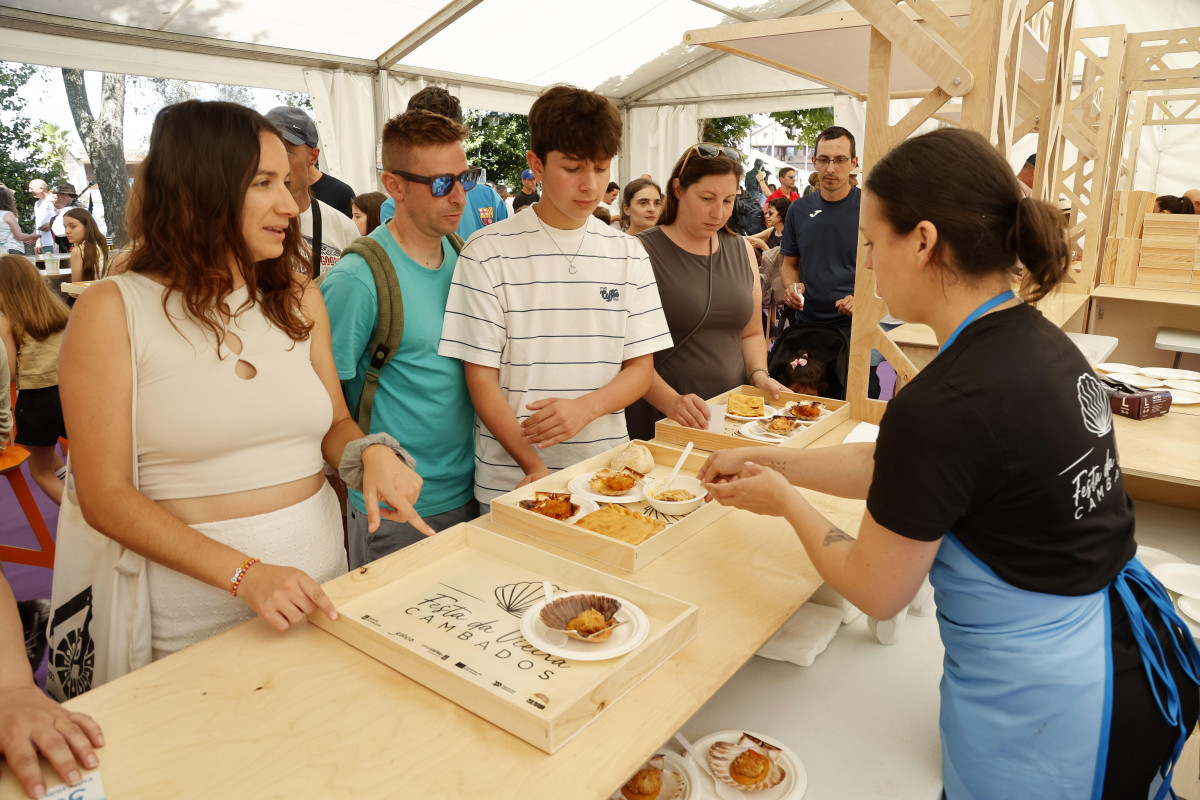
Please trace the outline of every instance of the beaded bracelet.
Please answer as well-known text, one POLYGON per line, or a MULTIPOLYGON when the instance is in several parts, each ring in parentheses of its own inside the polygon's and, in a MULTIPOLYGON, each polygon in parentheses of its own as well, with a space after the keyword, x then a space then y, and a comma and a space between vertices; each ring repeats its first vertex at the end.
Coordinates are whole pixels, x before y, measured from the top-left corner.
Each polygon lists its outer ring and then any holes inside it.
POLYGON ((238 588, 246 573, 250 567, 259 562, 259 558, 251 557, 243 562, 235 571, 230 581, 230 591, 233 597, 237 597, 238 588))
POLYGON ((760 371, 769 375, 768 370, 762 367, 751 370, 746 379, 748 384, 753 385, 753 378, 756 373, 760 371))

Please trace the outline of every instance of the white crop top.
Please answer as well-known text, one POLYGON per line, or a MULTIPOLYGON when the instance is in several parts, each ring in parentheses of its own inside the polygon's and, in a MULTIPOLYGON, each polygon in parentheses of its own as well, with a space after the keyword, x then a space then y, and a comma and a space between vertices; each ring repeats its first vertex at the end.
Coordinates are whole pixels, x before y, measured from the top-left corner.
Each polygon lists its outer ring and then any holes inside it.
MULTIPOLYGON (((172 320, 165 316, 161 299, 166 287, 139 273, 126 273, 106 279, 117 281, 127 309, 136 373, 136 433, 139 490, 153 501, 216 495, 278 485, 322 472, 321 442, 332 422, 332 401, 310 362, 310 340, 295 342, 269 323, 258 304, 244 310, 231 320, 228 327, 243 343, 240 357, 223 344, 219 355, 212 333, 187 316, 180 295, 171 292, 166 305, 172 320), (240 359, 251 365, 257 373, 247 379, 237 376, 235 366, 240 359)), ((229 295, 226 302, 234 313, 246 298, 245 286, 229 295)))

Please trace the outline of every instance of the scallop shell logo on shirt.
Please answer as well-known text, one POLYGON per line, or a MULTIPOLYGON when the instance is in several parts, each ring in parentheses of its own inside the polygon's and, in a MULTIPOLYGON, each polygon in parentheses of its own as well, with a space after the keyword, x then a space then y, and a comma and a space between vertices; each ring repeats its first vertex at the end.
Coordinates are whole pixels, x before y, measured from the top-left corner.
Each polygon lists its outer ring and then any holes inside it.
POLYGON ((1077 392, 1085 428, 1098 436, 1104 436, 1112 430, 1112 421, 1111 410, 1108 396, 1100 383, 1094 376, 1085 373, 1078 378, 1077 385, 1077 392))

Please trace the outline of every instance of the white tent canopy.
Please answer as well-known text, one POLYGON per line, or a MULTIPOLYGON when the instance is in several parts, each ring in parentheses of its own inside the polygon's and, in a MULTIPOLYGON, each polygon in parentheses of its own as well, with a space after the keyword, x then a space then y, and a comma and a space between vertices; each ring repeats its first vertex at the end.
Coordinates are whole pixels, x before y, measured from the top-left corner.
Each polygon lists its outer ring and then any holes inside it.
MULTIPOLYGON (((427 0, 363 0, 331 7, 326 0, 176 0, 164 4, 145 0, 0 0, 5 60, 140 75, 308 92, 312 97, 328 170, 358 187, 375 186, 376 140, 383 120, 402 109, 411 94, 432 82, 449 87, 466 107, 524 114, 542 87, 565 82, 602 92, 622 108, 626 121, 626 148, 617 179, 623 182, 641 173, 666 174, 680 152, 696 139, 701 118, 832 105, 839 122, 855 129, 858 111, 850 98, 800 77, 708 49, 683 45, 684 32, 731 22, 771 19, 846 9, 841 0, 612 0, 600 5, 572 0, 427 0)), ((1076 26, 1123 24, 1133 31, 1200 25, 1200 3, 1193 0, 1077 0, 1076 26)))

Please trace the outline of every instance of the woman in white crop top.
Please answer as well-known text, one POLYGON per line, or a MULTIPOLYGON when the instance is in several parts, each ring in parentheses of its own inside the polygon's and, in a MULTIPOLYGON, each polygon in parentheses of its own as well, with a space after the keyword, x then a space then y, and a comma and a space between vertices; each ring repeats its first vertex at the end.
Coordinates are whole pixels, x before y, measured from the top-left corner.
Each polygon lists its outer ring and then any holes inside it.
POLYGON ((318 584, 347 570, 338 504, 323 475, 324 463, 344 468, 361 452, 363 488, 373 531, 381 514, 431 532, 412 508, 422 483, 394 442, 367 442, 347 411, 336 374, 325 307, 316 286, 294 270, 300 240, 296 205, 288 192, 289 166, 281 135, 264 117, 235 103, 188 101, 160 111, 126 216, 133 246, 120 274, 94 285, 75 307, 61 354, 61 395, 71 443, 72 474, 82 512, 94 527, 149 559, 153 651, 155 659, 257 614, 282 631, 319 607, 333 620, 337 612, 318 584))

